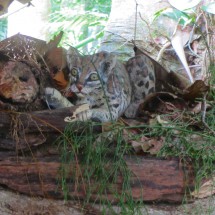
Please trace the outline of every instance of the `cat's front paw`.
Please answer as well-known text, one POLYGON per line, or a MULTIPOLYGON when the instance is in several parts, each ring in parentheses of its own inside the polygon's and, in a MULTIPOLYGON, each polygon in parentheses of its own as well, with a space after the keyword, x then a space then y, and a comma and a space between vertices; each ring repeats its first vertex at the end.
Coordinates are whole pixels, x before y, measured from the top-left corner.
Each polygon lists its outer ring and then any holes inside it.
POLYGON ((76 110, 71 117, 67 117, 63 120, 67 122, 82 121, 86 121, 90 119, 91 119, 92 115, 92 110, 89 109, 89 105, 88 104, 84 104, 82 105, 76 109, 76 110))
POLYGON ((92 115, 91 111, 85 111, 81 112, 77 114, 75 115, 77 116, 67 117, 63 120, 66 122, 84 121, 86 121, 91 119, 92 115))
POLYGON ((92 111, 91 110, 88 110, 81 112, 76 115, 77 120, 80 121, 84 121, 91 120, 92 116, 92 111))
POLYGON ((57 109, 66 107, 70 107, 73 106, 57 89, 48 87, 46 88, 45 89, 45 100, 47 104, 47 106, 51 109, 57 109))

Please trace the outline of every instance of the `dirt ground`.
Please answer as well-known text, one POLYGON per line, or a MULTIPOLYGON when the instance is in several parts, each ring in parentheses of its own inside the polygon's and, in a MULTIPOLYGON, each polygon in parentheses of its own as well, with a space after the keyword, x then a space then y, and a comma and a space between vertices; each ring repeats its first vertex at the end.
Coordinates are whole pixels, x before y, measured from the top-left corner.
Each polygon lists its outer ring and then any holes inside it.
MULTIPOLYGON (((61 200, 56 200, 46 199, 35 197, 30 197, 9 191, 2 188, 0 190, 0 215, 89 215, 112 214, 114 213, 102 213, 100 210, 98 205, 87 205, 83 211, 79 204, 72 201, 65 202, 61 200)), ((188 204, 177 205, 159 204, 148 204, 144 205, 141 209, 141 214, 154 215, 182 215, 186 214, 191 215, 215 215, 215 197, 205 198, 207 199, 196 200, 195 202, 188 204)), ((120 215, 119 209, 120 208, 114 207, 115 212, 120 215)))

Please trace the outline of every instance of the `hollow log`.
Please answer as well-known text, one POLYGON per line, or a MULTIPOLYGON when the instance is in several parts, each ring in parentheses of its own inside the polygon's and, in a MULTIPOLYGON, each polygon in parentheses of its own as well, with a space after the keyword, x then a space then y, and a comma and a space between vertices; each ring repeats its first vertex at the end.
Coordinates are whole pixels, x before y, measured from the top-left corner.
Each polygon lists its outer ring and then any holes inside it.
MULTIPOLYGON (((155 201, 181 202, 184 198, 186 189, 192 190, 193 186, 193 173, 191 165, 183 166, 178 159, 167 160, 156 158, 132 157, 125 157, 125 160, 130 171, 132 172, 130 180, 131 190, 126 190, 124 191, 132 194, 134 200, 155 201)), ((63 198, 64 194, 62 190, 60 172, 61 163, 57 154, 53 156, 44 158, 35 158, 11 157, 0 161, 0 184, 18 192, 34 196, 39 196, 58 199, 63 198)), ((120 201, 117 197, 116 193, 120 194, 122 191, 122 183, 123 179, 121 174, 119 173, 116 182, 106 189, 105 195, 98 195, 97 193, 100 185, 99 182, 91 182, 90 185, 83 184, 81 179, 77 180, 74 176, 74 173, 77 169, 77 164, 74 163, 69 166, 70 171, 64 179, 67 183, 68 197, 74 199, 82 199, 86 198, 87 192, 90 188, 90 199, 94 201, 100 199, 110 200, 113 202, 120 201)))

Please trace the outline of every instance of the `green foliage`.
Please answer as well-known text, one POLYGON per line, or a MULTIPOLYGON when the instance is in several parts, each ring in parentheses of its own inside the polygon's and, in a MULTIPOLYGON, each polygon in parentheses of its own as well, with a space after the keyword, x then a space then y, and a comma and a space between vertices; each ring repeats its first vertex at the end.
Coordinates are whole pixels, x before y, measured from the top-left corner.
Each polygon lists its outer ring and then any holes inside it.
POLYGON ((64 32, 64 36, 60 46, 67 48, 69 44, 77 48, 81 48, 80 51, 92 53, 97 49, 98 44, 99 40, 103 35, 103 31, 105 26, 107 22, 110 11, 111 5, 111 0, 106 1, 102 0, 81 0, 73 1, 65 0, 60 2, 58 9, 53 11, 50 16, 50 22, 47 28, 48 33, 49 31, 50 38, 62 31, 64 32))
MULTIPOLYGON (((200 13, 201 12, 196 11, 193 9, 188 9, 183 11, 176 9, 172 7, 167 7, 169 8, 164 8, 158 11, 154 14, 154 18, 153 21, 154 21, 160 17, 163 16, 165 16, 173 20, 174 20, 184 27, 189 24, 194 24, 196 20, 196 19, 200 13)), ((202 5, 201 10, 206 11, 204 12, 215 14, 215 4, 214 2, 210 2, 210 3, 202 5)))
POLYGON ((7 37, 7 28, 8 22, 6 18, 2 19, 0 19, 0 41, 6 39, 7 37))
POLYGON ((194 23, 195 19, 195 17, 191 14, 183 12, 173 8, 165 8, 163 9, 162 9, 158 11, 154 14, 154 20, 160 17, 161 16, 165 16, 176 21, 177 23, 178 21, 180 25, 185 26, 188 24, 193 23, 194 23))

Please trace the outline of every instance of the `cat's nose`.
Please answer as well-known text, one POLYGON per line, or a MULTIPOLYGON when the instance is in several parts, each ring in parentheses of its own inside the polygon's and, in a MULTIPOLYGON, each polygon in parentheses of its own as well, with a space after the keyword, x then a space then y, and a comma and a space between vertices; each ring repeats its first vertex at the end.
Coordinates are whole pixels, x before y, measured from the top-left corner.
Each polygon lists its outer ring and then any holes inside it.
POLYGON ((83 88, 83 85, 79 84, 76 85, 76 86, 79 91, 80 93, 83 88))

